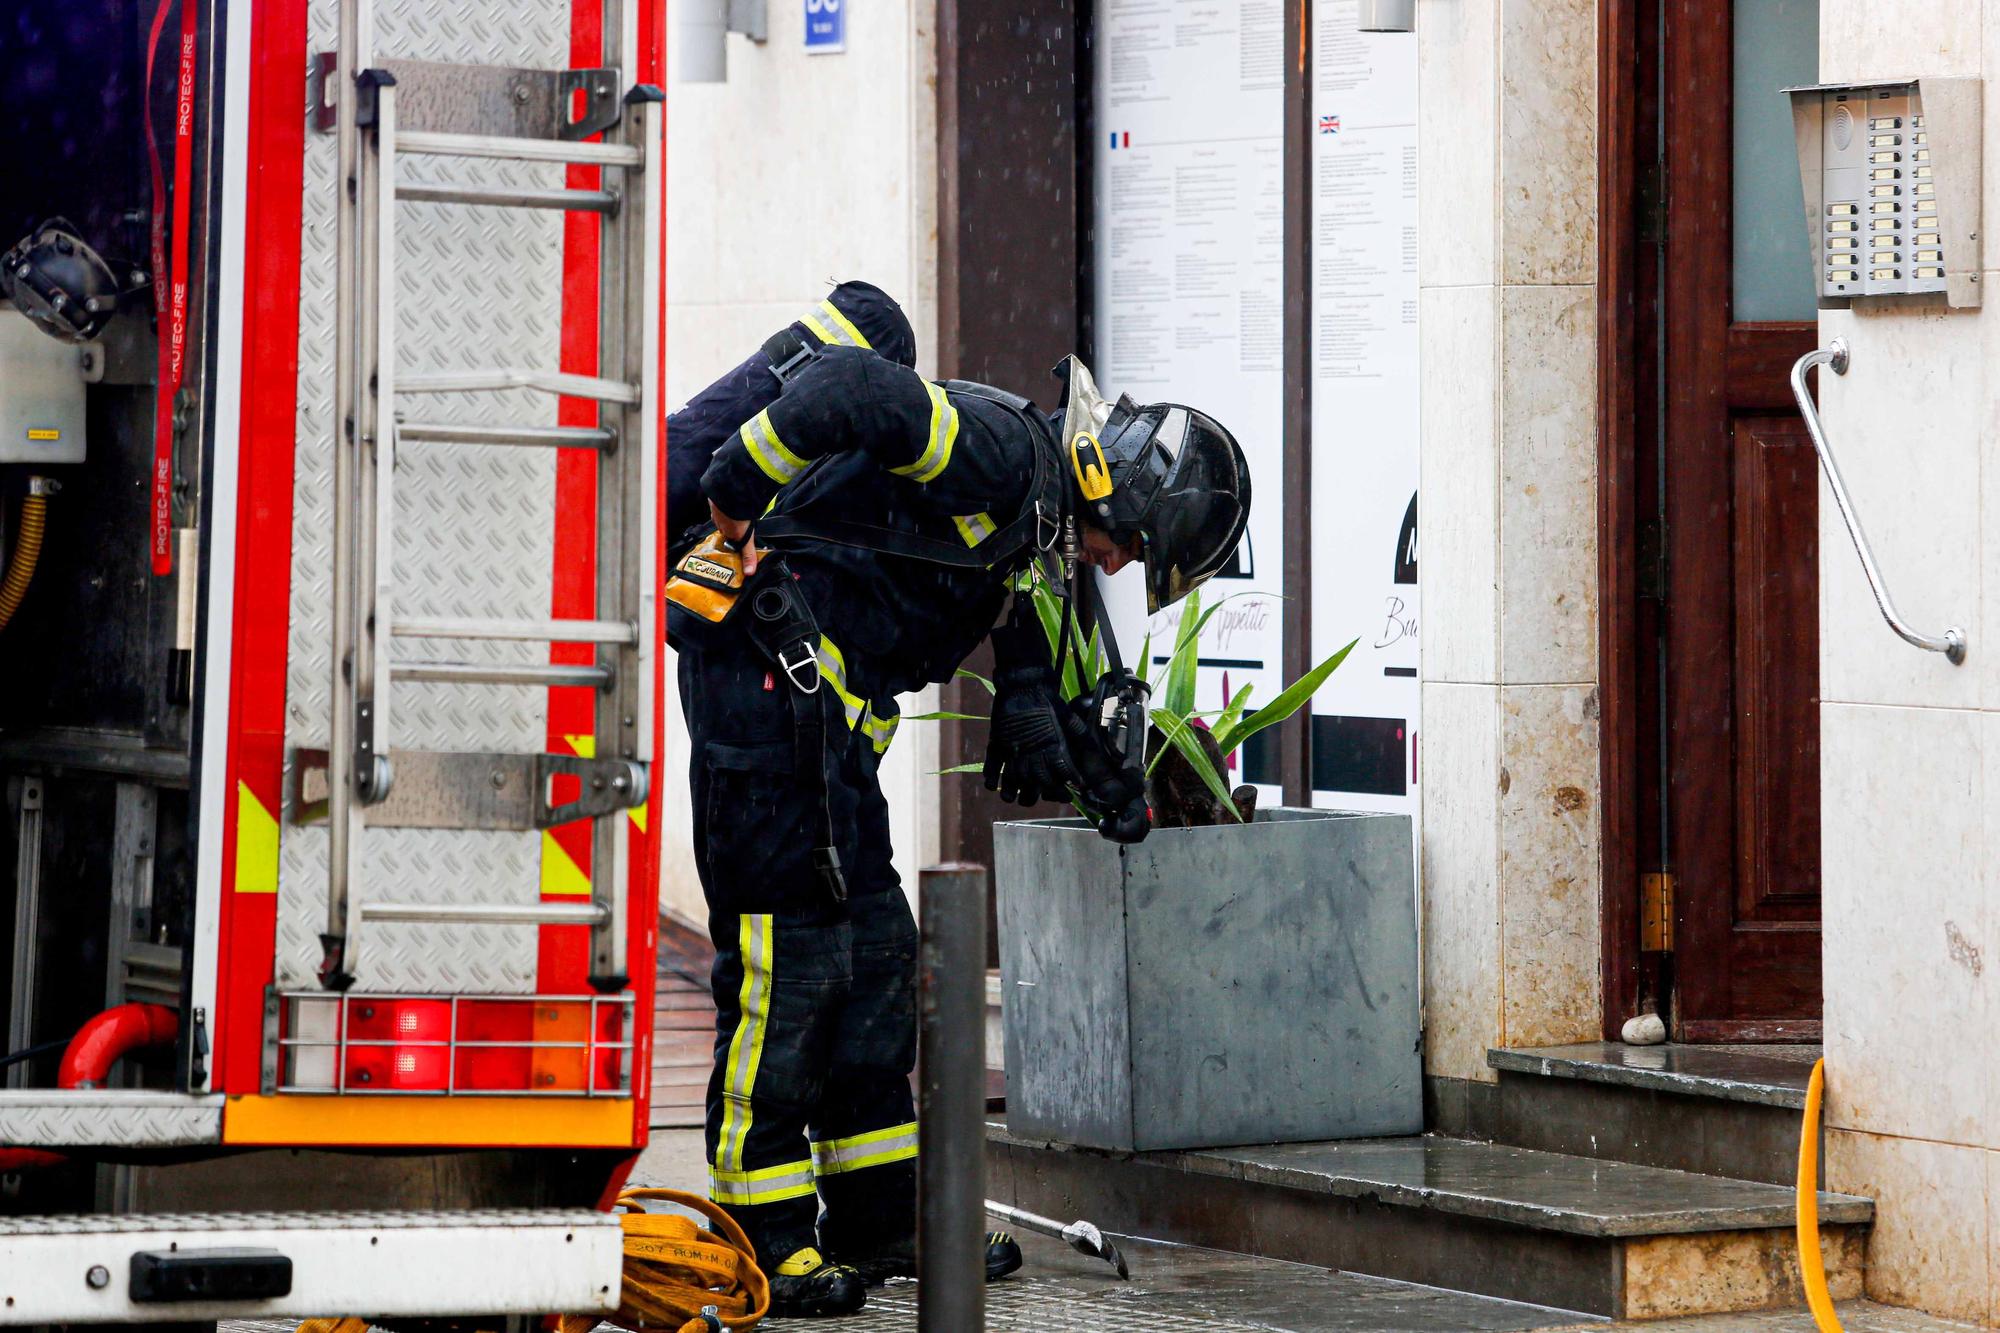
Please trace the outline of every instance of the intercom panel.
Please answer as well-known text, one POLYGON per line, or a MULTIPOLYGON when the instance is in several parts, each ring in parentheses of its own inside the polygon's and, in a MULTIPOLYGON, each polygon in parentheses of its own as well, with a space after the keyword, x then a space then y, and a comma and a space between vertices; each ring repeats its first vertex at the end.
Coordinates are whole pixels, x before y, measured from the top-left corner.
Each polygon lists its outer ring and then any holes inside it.
POLYGON ((1838 306, 1853 299, 1942 293, 1953 307, 1979 305, 1980 229, 1980 85, 1977 79, 1924 79, 1790 89, 1807 219, 1821 304, 1838 306))

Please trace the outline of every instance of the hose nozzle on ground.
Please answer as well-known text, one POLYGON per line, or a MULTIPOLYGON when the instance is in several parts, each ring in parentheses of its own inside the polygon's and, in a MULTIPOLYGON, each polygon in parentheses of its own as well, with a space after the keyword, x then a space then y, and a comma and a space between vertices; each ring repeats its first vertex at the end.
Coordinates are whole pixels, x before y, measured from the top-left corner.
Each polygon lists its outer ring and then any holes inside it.
POLYGON ((1067 1224, 988 1199, 984 1205, 988 1214, 1022 1229, 1061 1239, 1082 1254, 1102 1260, 1112 1266, 1122 1280, 1131 1280, 1128 1265, 1116 1246, 1106 1239, 1100 1229, 1089 1221, 1079 1220, 1067 1224))
POLYGON ((1103 1260, 1113 1266, 1122 1280, 1130 1280, 1128 1265, 1116 1247, 1107 1240, 1096 1226, 1086 1221, 1079 1220, 1062 1229, 1061 1237, 1080 1253, 1103 1260))

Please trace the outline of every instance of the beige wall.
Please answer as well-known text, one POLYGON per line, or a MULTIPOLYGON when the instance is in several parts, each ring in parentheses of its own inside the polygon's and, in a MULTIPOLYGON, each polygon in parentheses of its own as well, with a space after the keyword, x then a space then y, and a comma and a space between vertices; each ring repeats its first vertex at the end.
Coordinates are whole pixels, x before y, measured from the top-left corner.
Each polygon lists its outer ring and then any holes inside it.
MULTIPOLYGON (((1879 1211, 1870 1251, 1869 1294, 1954 1317, 2000 1324, 2000 1006, 2000 454, 2000 308, 1955 313, 1926 301, 1821 313, 1822 340, 1845 336, 1854 352, 1848 375, 1820 379, 1827 431, 1899 608, 1920 628, 1965 627, 1971 655, 1960 668, 1903 644, 1882 624, 1829 492, 1821 494, 1822 770, 1829 1177, 1832 1187, 1875 1196, 1879 1211)), ((1986 77, 1984 224, 2000 217, 2000 0, 1822 0, 1821 78, 1830 82, 1913 75, 1986 77)), ((1982 287, 1995 285, 2000 247, 1986 240, 1982 287)))
MULTIPOLYGON (((729 79, 724 85, 671 84, 668 107, 668 399, 678 405, 825 294, 832 281, 864 277, 901 300, 917 332, 920 370, 934 373, 936 316, 935 6, 922 0, 875 0, 850 7, 847 53, 807 57, 802 50, 802 5, 773 0, 767 44, 729 37, 729 79)), ((900 870, 913 886, 915 868, 937 857, 935 727, 913 722, 902 729, 883 767, 900 870)), ((664 905, 699 922, 705 915, 691 860, 686 736, 670 689, 664 905)))
MULTIPOLYGON (((1422 438, 1425 551, 1423 888, 1429 1072, 1486 1079, 1485 1048, 1590 1039, 1598 1032, 1599 861, 1594 452, 1595 6, 1580 0, 1425 0, 1419 7, 1422 438)), ((1822 762, 1829 1186, 1878 1199, 1867 1281, 1872 1297, 2000 1326, 2000 768, 2000 309, 1962 313, 1919 301, 1822 314, 1822 337, 1845 336, 1854 350, 1850 374, 1821 379, 1828 430, 1903 612, 1922 627, 1964 626, 1973 649, 1962 668, 1903 644, 1881 623, 1829 492, 1821 499, 1822 762)), ((2000 0, 1822 0, 1821 78, 1836 81, 1929 74, 2000 76, 2000 0)), ((2000 219, 2000 90, 1988 87, 1985 124, 1985 220, 2000 219)), ((2000 282, 2000 245, 1987 243, 1985 286, 2000 282)))
POLYGON ((1454 1078, 1490 1079, 1485 1050, 1595 1039, 1600 1027, 1599 932, 1600 879, 1595 448, 1596 30, 1594 0, 1426 0, 1417 7, 1419 54, 1421 481, 1424 508, 1421 845, 1428 1072, 1454 1078))

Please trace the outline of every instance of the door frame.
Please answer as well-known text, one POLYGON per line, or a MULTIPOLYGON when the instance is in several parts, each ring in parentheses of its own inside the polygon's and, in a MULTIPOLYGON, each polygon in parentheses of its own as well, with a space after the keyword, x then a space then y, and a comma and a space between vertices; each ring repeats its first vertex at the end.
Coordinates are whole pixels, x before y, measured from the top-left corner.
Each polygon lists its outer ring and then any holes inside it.
MULTIPOLYGON (((1656 518, 1665 486, 1657 451, 1665 410, 1689 411, 1691 398, 1675 399, 1662 362, 1673 333, 1666 324, 1671 303, 1662 278, 1670 149, 1658 131, 1672 59, 1666 25, 1692 0, 1599 0, 1598 475, 1600 726, 1602 805, 1601 981, 1603 1037, 1613 1040, 1646 997, 1665 1003, 1680 989, 1670 940, 1675 917, 1686 918, 1685 901, 1669 910, 1667 951, 1642 949, 1643 882, 1652 871, 1677 868, 1662 807, 1670 785, 1661 752, 1671 720, 1666 707, 1675 647, 1662 639, 1667 540, 1656 518)), ((1705 352, 1718 369, 1761 376, 1778 387, 1769 400, 1736 404, 1783 413, 1790 405, 1782 387, 1791 352, 1780 356, 1770 336, 1778 326, 1735 324, 1705 352)), ((1688 1034, 1697 1040, 1818 1041, 1822 1027, 1816 1019, 1700 1021, 1688 1034)), ((1682 178, 1691 180, 1704 168, 1683 163, 1682 178)), ((1669 1030, 1687 1027, 1677 1012, 1669 1030)))
POLYGON ((1657 409, 1646 391, 1655 385, 1641 347, 1657 339, 1639 327, 1640 303, 1649 287, 1645 270, 1656 265, 1649 212, 1656 202, 1642 197, 1644 184, 1659 181, 1655 123, 1648 113, 1647 54, 1657 55, 1659 0, 1599 0, 1598 27, 1598 552, 1602 878, 1601 905, 1602 1033, 1606 1040, 1618 1039, 1624 1020, 1638 1013, 1648 962, 1640 947, 1642 792, 1647 780, 1640 756, 1641 718, 1645 697, 1639 670, 1654 654, 1642 635, 1638 576, 1646 478, 1641 466, 1641 444, 1657 431, 1657 409))

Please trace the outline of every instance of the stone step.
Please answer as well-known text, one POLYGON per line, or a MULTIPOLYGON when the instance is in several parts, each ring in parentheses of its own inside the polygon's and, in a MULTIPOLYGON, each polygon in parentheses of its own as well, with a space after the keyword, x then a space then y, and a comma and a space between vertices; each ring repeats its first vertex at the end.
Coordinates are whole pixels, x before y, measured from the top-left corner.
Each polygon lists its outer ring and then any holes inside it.
MULTIPOLYGON (((1646 1318, 1775 1307, 1800 1300, 1791 1194, 1773 1185, 1436 1136, 1119 1155, 1017 1138, 996 1123, 989 1131, 989 1178, 994 1197, 1048 1215, 1087 1218, 1106 1230, 1310 1264, 1609 1317, 1646 1318)), ((1866 1198, 1821 1194, 1820 1210, 1830 1283, 1843 1298, 1860 1292, 1863 1237, 1874 1207, 1866 1198)))
POLYGON ((1487 1062, 1498 1074, 1498 1085, 1465 1085, 1466 1115, 1460 1124, 1443 1115, 1433 1129, 1540 1150, 1786 1185, 1795 1180, 1802 1110, 1815 1047, 1760 1048, 1671 1045, 1632 1048, 1615 1042, 1560 1047, 1488 1051, 1487 1062))

